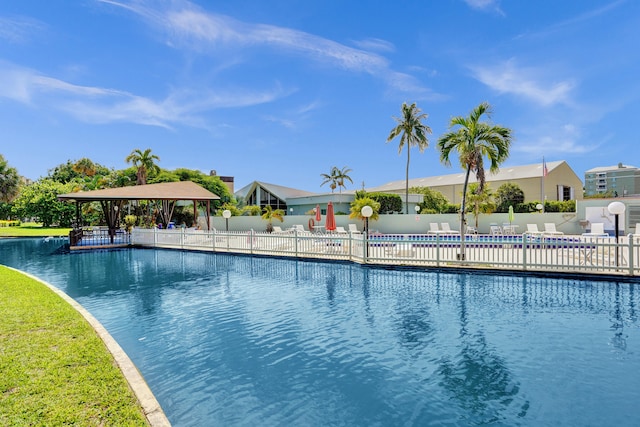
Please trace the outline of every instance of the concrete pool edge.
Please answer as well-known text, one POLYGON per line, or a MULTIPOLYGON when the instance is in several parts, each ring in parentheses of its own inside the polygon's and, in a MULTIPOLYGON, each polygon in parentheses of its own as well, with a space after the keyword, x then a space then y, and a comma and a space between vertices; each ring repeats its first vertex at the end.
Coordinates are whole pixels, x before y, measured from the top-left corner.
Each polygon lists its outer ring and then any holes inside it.
POLYGON ((137 399, 149 424, 153 427, 168 427, 172 426, 142 375, 126 353, 99 321, 80 304, 60 289, 41 279, 31 274, 9 266, 4 267, 20 273, 44 285, 53 291, 76 310, 90 325, 96 332, 114 358, 116 364, 122 373, 137 399))

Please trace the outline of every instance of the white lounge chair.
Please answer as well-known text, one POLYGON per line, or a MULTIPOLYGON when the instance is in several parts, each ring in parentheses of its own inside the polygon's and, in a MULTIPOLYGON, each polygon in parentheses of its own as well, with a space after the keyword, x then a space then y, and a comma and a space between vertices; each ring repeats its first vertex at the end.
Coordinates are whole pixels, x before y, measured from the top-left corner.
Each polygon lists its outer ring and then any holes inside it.
POLYGON ((345 234, 349 233, 343 228, 345 227, 340 226, 336 226, 334 232, 338 234, 345 234))
POLYGON ((433 222, 429 224, 429 230, 428 232, 432 234, 436 234, 441 233, 441 230, 439 228, 439 227, 438 223, 433 223, 433 222))
POLYGON ((453 230, 450 228, 450 224, 445 222, 442 222, 441 225, 441 229, 443 233, 452 234, 458 234, 459 232, 460 231, 453 230))
POLYGON ((591 226, 590 232, 582 233, 583 237, 584 236, 607 237, 608 235, 609 234, 604 231, 604 223, 592 223, 591 226))
POLYGON ((490 234, 493 236, 498 236, 503 235, 503 230, 499 225, 495 224, 491 224, 490 227, 490 234))
POLYGON ((540 231, 539 230, 537 224, 527 224, 527 233, 531 235, 538 236, 542 236, 544 233, 540 231))
POLYGON ((273 232, 271 233, 278 234, 285 234, 288 232, 284 230, 279 226, 272 226, 273 230, 273 232))
POLYGON ((635 232, 633 233, 634 237, 640 237, 640 223, 636 223, 635 232))
POLYGON ((355 234, 359 234, 361 233, 357 228, 356 224, 348 224, 348 231, 355 234))
POLYGON ((544 223, 544 225, 545 229, 543 233, 546 235, 564 235, 564 233, 556 230, 556 228, 555 223, 544 223))
POLYGON ((300 233, 309 233, 308 231, 304 229, 304 226, 300 224, 297 224, 292 226, 292 231, 300 233))

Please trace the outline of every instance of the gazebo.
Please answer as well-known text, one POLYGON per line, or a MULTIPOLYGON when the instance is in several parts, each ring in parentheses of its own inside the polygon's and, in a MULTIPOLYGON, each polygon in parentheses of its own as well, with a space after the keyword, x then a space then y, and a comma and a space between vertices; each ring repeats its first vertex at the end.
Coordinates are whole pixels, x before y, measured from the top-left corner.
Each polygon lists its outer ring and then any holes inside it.
POLYGON ((207 229, 209 225, 210 202, 221 198, 192 181, 182 181, 131 186, 90 191, 83 191, 59 195, 58 199, 64 201, 74 200, 76 204, 76 228, 79 227, 81 216, 81 203, 100 202, 106 221, 111 241, 113 243, 118 223, 118 213, 121 209, 125 201, 138 200, 160 201, 162 205, 161 214, 165 227, 171 221, 176 201, 192 201, 194 206, 194 222, 197 222, 197 202, 206 202, 207 229))

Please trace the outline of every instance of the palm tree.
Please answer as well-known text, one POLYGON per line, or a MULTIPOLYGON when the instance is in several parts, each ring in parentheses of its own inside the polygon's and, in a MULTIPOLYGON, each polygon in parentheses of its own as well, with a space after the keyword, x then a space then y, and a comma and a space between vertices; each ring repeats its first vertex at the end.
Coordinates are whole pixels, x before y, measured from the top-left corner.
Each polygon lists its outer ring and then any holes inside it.
POLYGON ((353 170, 349 168, 345 167, 338 171, 338 186, 340 189, 340 195, 341 193, 342 188, 346 188, 345 183, 345 179, 353 184, 351 177, 347 174, 353 170))
POLYGON ((465 220, 467 190, 470 173, 474 172, 479 183, 479 191, 483 192, 486 180, 485 176, 484 157, 486 156, 490 162, 490 172, 495 173, 499 170, 499 165, 508 158, 510 146, 512 141, 512 131, 508 128, 497 125, 492 125, 479 121, 485 113, 489 118, 491 112, 490 105, 485 102, 474 108, 468 117, 457 116, 451 119, 449 129, 455 128, 439 138, 438 143, 438 148, 440 152, 440 161, 447 165, 451 166, 450 157, 452 152, 457 150, 461 167, 466 170, 465 180, 463 185, 460 222, 461 245, 460 260, 464 259, 464 239, 466 227, 466 218, 465 220))
POLYGON ((329 183, 332 191, 332 194, 337 187, 339 178, 338 179, 339 169, 335 166, 334 165, 331 169, 329 174, 321 174, 321 175, 324 179, 320 186, 322 186, 325 184, 329 183))
POLYGON ((345 184, 345 180, 350 182, 353 184, 352 178, 347 174, 353 170, 346 166, 341 169, 333 165, 329 174, 320 174, 324 179, 320 186, 329 183, 332 190, 332 194, 336 188, 340 188, 340 194, 342 188, 346 188, 345 184))
POLYGON ((369 206, 373 209, 373 213, 369 219, 372 220, 378 220, 379 218, 380 203, 368 197, 361 197, 355 199, 350 205, 350 213, 349 218, 356 219, 365 220, 361 213, 362 208, 365 206, 369 206))
POLYGON ((282 209, 273 209, 271 205, 267 205, 263 208, 263 212, 261 218, 268 221, 267 228, 267 232, 272 233, 273 229, 272 221, 275 219, 280 220, 278 221, 283 222, 285 213, 282 209))
POLYGON ((10 166, 3 156, 0 153, 0 201, 5 202, 10 202, 18 193, 20 182, 20 177, 16 169, 10 166))
POLYGON ((330 187, 332 190, 332 194, 336 187, 340 188, 340 194, 343 187, 346 189, 345 182, 346 181, 353 183, 351 177, 347 174, 353 170, 345 166, 341 169, 338 169, 335 165, 331 170, 330 174, 320 174, 325 179, 321 184, 321 186, 327 183, 331 183, 330 187))
POLYGON ((147 181, 147 176, 150 171, 160 172, 160 168, 153 161, 161 159, 156 155, 151 153, 151 149, 147 149, 143 151, 136 149, 131 152, 131 154, 124 159, 128 163, 132 163, 134 167, 137 167, 137 185, 144 185, 147 181))
POLYGON ((408 105, 404 102, 401 107, 402 117, 394 117, 398 124, 390 133, 386 141, 389 142, 401 134, 398 153, 400 154, 404 146, 407 145, 407 155, 405 201, 406 214, 408 214, 408 190, 410 155, 410 146, 417 146, 422 153, 428 146, 427 134, 432 132, 430 127, 421 122, 429 116, 425 113, 422 113, 415 103, 408 105))
POLYGON ((490 214, 496 210, 496 206, 493 200, 493 193, 487 184, 481 192, 478 183, 471 183, 468 187, 467 202, 468 200, 468 212, 473 213, 475 218, 475 229, 478 230, 479 222, 479 216, 481 213, 490 214))

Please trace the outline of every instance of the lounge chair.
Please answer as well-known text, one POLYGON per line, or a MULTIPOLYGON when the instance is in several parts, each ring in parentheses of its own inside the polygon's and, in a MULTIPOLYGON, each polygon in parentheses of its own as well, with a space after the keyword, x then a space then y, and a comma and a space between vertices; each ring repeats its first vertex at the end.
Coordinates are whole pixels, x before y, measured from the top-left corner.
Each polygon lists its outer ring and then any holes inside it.
POLYGON ((503 230, 499 225, 495 224, 491 224, 490 227, 490 234, 493 236, 498 236, 503 235, 503 230))
POLYGON ((509 223, 503 223, 502 228, 504 234, 507 235, 514 235, 516 234, 516 230, 519 226, 515 224, 509 223))
POLYGON ((337 226, 334 231, 335 233, 340 234, 347 234, 348 232, 341 226, 337 226))
POLYGON ((609 235, 604 230, 604 223, 592 223, 591 226, 590 232, 582 233, 582 237, 583 236, 608 237, 609 235))
POLYGON ((545 229, 543 233, 546 235, 556 235, 556 236, 560 235, 564 235, 564 233, 556 230, 556 228, 555 223, 544 223, 544 225, 545 229))
POLYGON ((284 230, 279 226, 272 226, 273 230, 273 232, 271 233, 278 234, 285 234, 288 232, 284 230))
POLYGON ((633 233, 634 237, 640 237, 640 223, 636 223, 635 232, 633 233))
POLYGON ((357 234, 361 234, 361 233, 357 228, 356 224, 348 224, 348 231, 351 233, 357 234))
POLYGON ((429 229, 428 233, 431 234, 442 234, 443 232, 439 227, 438 223, 433 223, 433 222, 429 224, 429 229))
POLYGON ((527 224, 527 233, 531 235, 538 236, 542 236, 544 233, 540 231, 539 230, 537 224, 527 224))
POLYGON ((459 232, 460 231, 453 230, 450 228, 450 224, 445 222, 442 222, 441 225, 441 229, 443 233, 452 234, 458 234, 459 232))

